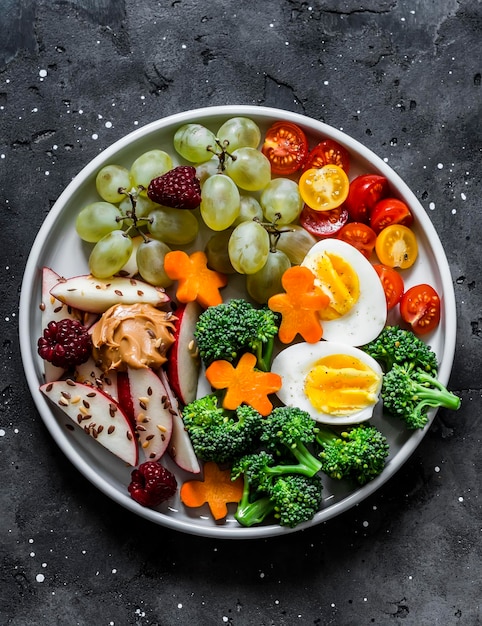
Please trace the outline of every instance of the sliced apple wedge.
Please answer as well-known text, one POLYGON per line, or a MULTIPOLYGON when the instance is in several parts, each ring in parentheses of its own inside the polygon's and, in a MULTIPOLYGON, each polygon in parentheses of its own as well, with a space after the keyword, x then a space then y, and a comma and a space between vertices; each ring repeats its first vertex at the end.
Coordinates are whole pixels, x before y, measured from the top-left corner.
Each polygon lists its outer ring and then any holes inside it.
POLYGON ((74 376, 75 381, 82 383, 89 384, 98 388, 111 397, 114 401, 119 402, 119 395, 117 381, 117 370, 111 370, 106 373, 101 370, 96 363, 94 358, 90 357, 86 362, 75 367, 74 376))
POLYGON ((202 309, 197 302, 190 302, 176 309, 175 314, 174 342, 169 351, 166 369, 169 382, 174 392, 181 402, 186 405, 193 401, 196 397, 200 368, 200 361, 194 337, 195 327, 202 309))
POLYGON ((112 306, 120 303, 124 304, 145 303, 158 307, 171 300, 163 289, 135 279, 126 277, 113 277, 109 279, 98 279, 90 275, 81 275, 61 280, 50 290, 50 294, 62 302, 83 311, 88 311, 92 313, 103 313, 112 306))
POLYGON ((136 466, 138 462, 138 448, 135 434, 126 416, 119 406, 112 399, 101 390, 88 385, 68 379, 43 384, 40 388, 41 392, 67 415, 70 419, 98 442, 115 455, 131 466, 136 466))
POLYGON ((167 449, 172 434, 173 422, 171 409, 166 389, 158 376, 149 368, 142 368, 138 369, 128 368, 127 373, 138 438, 146 459, 150 461, 156 461, 160 459, 167 449))
POLYGON ((167 393, 171 407, 173 426, 172 433, 168 448, 168 452, 176 464, 183 470, 196 474, 200 473, 201 467, 198 459, 195 453, 189 436, 185 429, 178 401, 173 392, 170 386, 168 378, 164 370, 161 369, 159 374, 167 393))

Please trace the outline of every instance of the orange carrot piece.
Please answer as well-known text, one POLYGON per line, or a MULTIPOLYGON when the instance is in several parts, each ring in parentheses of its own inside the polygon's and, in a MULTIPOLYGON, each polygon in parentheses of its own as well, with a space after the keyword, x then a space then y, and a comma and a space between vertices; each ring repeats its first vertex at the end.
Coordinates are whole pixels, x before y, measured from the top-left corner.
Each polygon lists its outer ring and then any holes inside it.
POLYGON ((196 301, 204 308, 222 303, 222 297, 219 290, 227 284, 227 276, 217 271, 212 270, 207 267, 207 255, 202 251, 196 251, 190 255, 180 250, 174 250, 166 254, 164 262, 164 269, 170 279, 178 281, 176 296, 181 303, 196 301))
POLYGON ((254 369, 256 358, 253 353, 244 353, 240 359, 236 367, 226 360, 217 360, 210 364, 206 371, 206 378, 214 389, 227 389, 223 401, 223 407, 229 410, 234 410, 243 403, 250 405, 264 417, 272 411, 272 404, 267 395, 278 391, 281 387, 282 381, 278 374, 270 372, 262 372, 254 369))
POLYGON ((286 293, 275 294, 268 299, 268 307, 275 312, 281 313, 282 317, 278 335, 281 342, 286 343, 291 343, 298 333, 307 343, 315 343, 321 339, 323 332, 319 311, 325 308, 329 303, 329 297, 318 287, 314 284, 315 276, 309 268, 302 266, 294 266, 285 271, 282 277, 282 285, 286 293))
POLYGON ((206 462, 204 465, 204 480, 191 480, 182 484, 180 491, 180 497, 183 504, 191 508, 199 507, 207 503, 215 520, 219 520, 225 518, 228 511, 227 504, 233 502, 240 502, 243 491, 243 479, 240 477, 234 481, 231 480, 231 469, 221 470, 215 462, 206 462))

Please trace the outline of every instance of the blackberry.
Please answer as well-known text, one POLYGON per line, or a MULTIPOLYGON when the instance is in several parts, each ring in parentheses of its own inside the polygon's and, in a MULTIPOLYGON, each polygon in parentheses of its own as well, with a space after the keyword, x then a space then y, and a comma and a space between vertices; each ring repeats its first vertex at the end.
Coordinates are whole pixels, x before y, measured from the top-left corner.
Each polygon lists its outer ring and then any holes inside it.
POLYGON ((166 173, 152 180, 149 185, 147 192, 148 197, 156 203, 169 207, 183 209, 195 209, 200 205, 201 199, 201 189, 199 180, 196 176, 196 169, 192 166, 177 166, 166 173))
POLYGON ((153 507, 160 504, 174 495, 177 489, 177 482, 175 476, 167 469, 159 463, 154 461, 147 461, 139 466, 139 468, 132 471, 131 476, 131 481, 128 487, 128 491, 133 499, 140 504, 147 507, 153 507))
POLYGON ((92 348, 92 339, 86 328, 79 321, 66 318, 57 322, 52 320, 43 331, 43 336, 38 339, 38 354, 45 360, 50 362, 55 366, 67 369, 83 363, 87 361, 91 354, 92 348))

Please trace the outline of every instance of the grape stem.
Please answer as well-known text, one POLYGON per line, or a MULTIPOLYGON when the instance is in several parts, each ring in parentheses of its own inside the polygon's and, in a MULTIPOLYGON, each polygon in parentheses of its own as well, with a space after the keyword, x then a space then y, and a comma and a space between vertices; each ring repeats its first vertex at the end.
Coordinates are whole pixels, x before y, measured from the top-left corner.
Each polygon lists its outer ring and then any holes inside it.
POLYGON ((280 238, 283 233, 289 232, 293 232, 293 229, 286 228, 280 230, 277 225, 277 221, 282 217, 280 213, 276 213, 274 222, 262 222, 258 217, 253 219, 262 226, 267 232, 269 236, 270 242, 270 252, 276 252, 278 243, 280 238))
POLYGON ((117 191, 128 196, 131 204, 131 210, 127 211, 125 216, 120 216, 116 217, 116 221, 132 220, 132 224, 129 224, 125 233, 127 236, 134 229, 138 235, 142 236, 145 243, 149 240, 139 227, 139 221, 146 222, 151 222, 152 220, 148 218, 138 218, 136 214, 137 198, 138 193, 145 189, 142 185, 139 185, 135 192, 129 191, 121 186, 117 191))
POLYGON ((211 152, 219 158, 218 171, 222 173, 225 169, 226 156, 235 161, 237 157, 230 153, 227 149, 229 145, 229 140, 224 140, 221 144, 221 141, 216 137, 216 144, 220 150, 220 152, 217 151, 216 148, 209 144, 206 149, 211 152))

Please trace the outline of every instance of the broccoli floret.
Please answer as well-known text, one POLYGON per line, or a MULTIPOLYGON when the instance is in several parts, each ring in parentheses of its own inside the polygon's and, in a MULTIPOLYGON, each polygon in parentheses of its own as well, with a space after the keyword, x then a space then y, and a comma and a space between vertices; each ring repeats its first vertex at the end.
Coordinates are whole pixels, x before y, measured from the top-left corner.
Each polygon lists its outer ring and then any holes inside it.
POLYGON ((428 422, 427 412, 430 407, 443 407, 454 410, 458 409, 460 405, 460 398, 448 390, 443 384, 430 374, 409 364, 400 365, 395 363, 390 370, 384 375, 381 393, 384 406, 387 412, 403 419, 409 429, 416 429, 423 428, 428 422))
POLYGON ((308 476, 290 473, 287 465, 284 473, 282 466, 274 466, 275 460, 273 456, 263 451, 257 454, 248 455, 239 460, 232 468, 232 477, 234 481, 240 475, 244 475, 244 484, 243 495, 236 510, 235 517, 240 524, 248 527, 263 522, 269 515, 273 514, 274 518, 279 520, 280 525, 292 528, 303 522, 311 520, 320 507, 322 495, 322 484, 319 476, 308 476))
POLYGON ((323 449, 319 455, 322 463, 322 471, 332 478, 337 479, 346 479, 354 481, 361 485, 365 484, 381 473, 384 468, 389 451, 389 446, 386 438, 376 427, 360 424, 339 433, 328 427, 320 427, 315 439, 323 449))
POLYGON ((412 331, 401 328, 397 326, 387 326, 382 331, 377 338, 362 347, 365 352, 378 361, 385 371, 389 371, 392 367, 394 363, 402 364, 407 363, 413 363, 415 367, 422 369, 432 375, 436 375, 438 370, 438 364, 436 355, 426 343, 415 335, 412 331))
POLYGON ((277 318, 276 314, 266 307, 256 308, 249 302, 243 299, 234 299, 206 309, 199 317, 194 334, 202 361, 207 366, 213 361, 221 359, 234 362, 246 351, 252 352, 257 358, 257 369, 264 371, 269 371, 271 363, 275 337, 278 331, 277 318))
POLYGON ((254 409, 248 405, 241 405, 234 411, 228 411, 222 407, 219 397, 215 394, 210 394, 192 402, 184 407, 182 414, 184 424, 197 456, 204 461, 214 461, 220 464, 232 462, 238 458, 255 450, 259 445, 259 438, 263 425, 263 417, 254 409))
POLYGON ((264 420, 262 433, 260 438, 266 449, 276 457, 285 457, 287 453, 294 457, 298 463, 291 466, 291 471, 308 476, 314 476, 321 468, 321 462, 310 451, 307 446, 315 441, 317 430, 316 422, 312 418, 309 413, 297 407, 288 407, 284 406, 275 408, 264 420))

